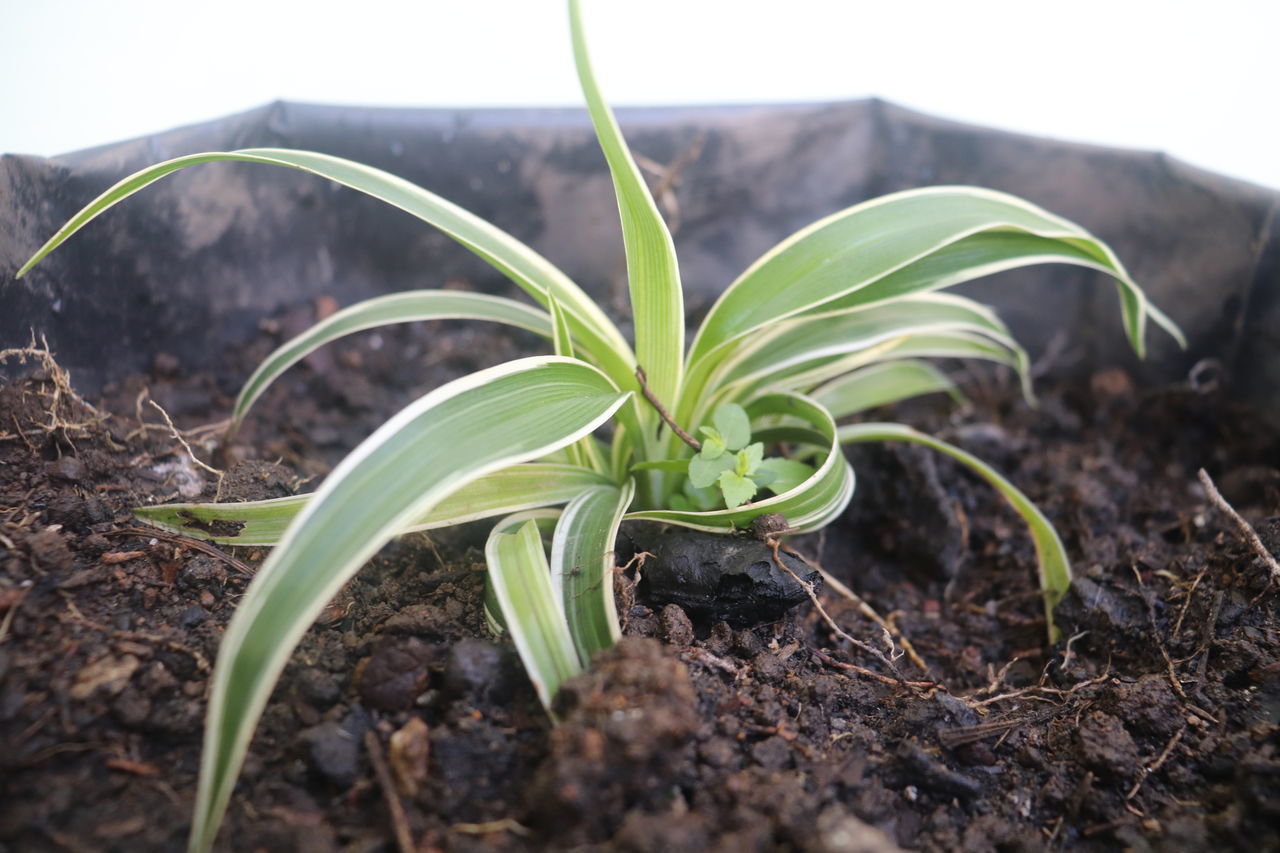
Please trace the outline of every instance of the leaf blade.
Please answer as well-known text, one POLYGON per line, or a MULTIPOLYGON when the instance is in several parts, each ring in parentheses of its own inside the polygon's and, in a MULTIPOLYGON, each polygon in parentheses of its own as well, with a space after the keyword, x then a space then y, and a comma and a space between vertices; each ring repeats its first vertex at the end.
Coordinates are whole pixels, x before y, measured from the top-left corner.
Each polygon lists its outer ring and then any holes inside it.
POLYGON ((810 392, 810 396, 829 410, 837 419, 903 400, 932 393, 945 392, 957 400, 961 396, 955 385, 945 374, 929 363, 914 359, 900 359, 870 365, 830 381, 810 392))
POLYGON ((18 278, 102 212, 154 182, 186 167, 219 162, 237 162, 283 166, 315 174, 383 201, 431 224, 492 265, 545 307, 549 296, 556 297, 569 315, 575 332, 592 358, 623 390, 635 390, 634 357, 624 337, 593 301, 559 269, 529 247, 479 217, 429 191, 385 171, 322 153, 271 148, 256 148, 227 152, 205 152, 171 159, 131 174, 96 197, 52 236, 19 270, 18 278))
POLYGON ((635 494, 635 481, 629 480, 622 486, 602 486, 584 492, 567 505, 559 520, 552 540, 551 557, 552 585, 558 592, 573 643, 582 666, 588 666, 594 653, 613 645, 621 635, 613 594, 614 547, 620 523, 635 494))
POLYGON ((683 294, 673 240, 627 146, 614 115, 600 91, 590 62, 578 0, 569 0, 571 32, 576 70, 597 137, 611 172, 617 198, 623 234, 634 323, 638 364, 647 371, 649 388, 669 407, 678 399, 683 369, 684 328, 683 294))
POLYGON ((582 671, 560 602, 553 586, 546 554, 536 520, 523 514, 506 519, 495 527, 487 541, 485 551, 491 589, 498 603, 506 630, 510 633, 519 655, 544 707, 550 711, 552 701, 561 683, 582 671))
POLYGON ((419 290, 386 295, 359 302, 337 312, 281 345, 262 362, 246 382, 237 398, 232 415, 233 425, 238 425, 267 387, 289 368, 319 348, 349 334, 386 325, 440 319, 470 319, 491 321, 524 329, 548 337, 552 334, 551 317, 544 312, 510 299, 486 294, 438 290, 419 290))
MULTIPOLYGON (((506 468, 481 477, 463 486, 411 522, 401 533, 425 531, 567 502, 586 489, 612 483, 610 479, 597 471, 562 463, 530 462, 506 468)), ((227 545, 268 546, 277 544, 289 524, 312 498, 312 493, 294 496, 242 503, 177 503, 134 508, 134 515, 144 521, 170 531, 227 545)))
POLYGON ((566 445, 595 429, 628 399, 601 372, 583 363, 550 356, 518 360, 459 379, 424 396, 388 421, 336 467, 260 569, 228 626, 214 671, 191 847, 209 849, 255 726, 288 655, 329 598, 389 538, 465 482, 566 445))

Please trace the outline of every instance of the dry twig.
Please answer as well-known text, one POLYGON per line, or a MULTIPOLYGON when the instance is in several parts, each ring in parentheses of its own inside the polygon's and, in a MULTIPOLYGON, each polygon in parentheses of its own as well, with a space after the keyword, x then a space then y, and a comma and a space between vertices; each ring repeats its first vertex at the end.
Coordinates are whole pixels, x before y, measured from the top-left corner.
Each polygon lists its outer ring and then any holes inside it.
POLYGON ((396 790, 390 769, 383 754, 381 744, 376 733, 372 730, 367 730, 364 735, 364 744, 389 810, 398 849, 402 853, 415 853, 416 847, 403 805, 396 790))

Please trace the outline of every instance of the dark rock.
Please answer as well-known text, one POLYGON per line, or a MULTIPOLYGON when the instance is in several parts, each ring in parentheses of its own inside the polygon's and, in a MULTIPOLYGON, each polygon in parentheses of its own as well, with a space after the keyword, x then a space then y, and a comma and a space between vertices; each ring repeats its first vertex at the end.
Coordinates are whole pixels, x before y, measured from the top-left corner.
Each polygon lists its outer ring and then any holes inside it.
POLYGON ((176 620, 179 627, 183 629, 189 629, 201 623, 208 615, 207 611, 199 605, 193 605, 181 611, 176 620))
POLYGON ((357 708, 340 723, 330 721, 304 730, 301 736, 307 746, 309 762, 312 769, 339 788, 349 788, 357 778, 362 736, 369 727, 370 721, 367 713, 357 708))
MULTIPOLYGON (((772 551, 766 544, 756 539, 686 530, 661 531, 650 525, 635 525, 626 533, 637 551, 646 551, 654 555, 642 569, 637 590, 641 599, 651 607, 657 608, 670 603, 676 603, 694 618, 724 620, 740 627, 776 620, 790 608, 808 599, 804 589, 775 563, 772 551)), ((782 558, 796 575, 816 585, 820 583, 820 573, 783 551, 782 558)))

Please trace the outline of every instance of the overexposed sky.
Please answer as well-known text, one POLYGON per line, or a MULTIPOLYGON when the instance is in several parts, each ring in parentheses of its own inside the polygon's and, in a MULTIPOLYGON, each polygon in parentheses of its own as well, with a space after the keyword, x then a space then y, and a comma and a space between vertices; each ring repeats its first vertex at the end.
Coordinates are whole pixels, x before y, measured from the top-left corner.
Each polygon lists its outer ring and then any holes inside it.
MULTIPOLYGON (((1163 0, 1073 0, 1069 4, 1023 0, 873 3, 853 0, 584 0, 588 32, 603 90, 614 105, 640 105, 844 100, 875 95, 908 107, 967 122, 1076 141, 1165 151, 1192 164, 1280 189, 1280 98, 1274 42, 1280 30, 1280 3, 1270 0, 1163 0)), ((571 61, 564 5, 560 0, 443 0, 286 3, 238 0, 196 5, 166 0, 0 0, 4 43, 0 61, 0 152, 52 155, 227 115, 279 99, 325 103, 400 106, 560 106, 580 104, 571 61)))

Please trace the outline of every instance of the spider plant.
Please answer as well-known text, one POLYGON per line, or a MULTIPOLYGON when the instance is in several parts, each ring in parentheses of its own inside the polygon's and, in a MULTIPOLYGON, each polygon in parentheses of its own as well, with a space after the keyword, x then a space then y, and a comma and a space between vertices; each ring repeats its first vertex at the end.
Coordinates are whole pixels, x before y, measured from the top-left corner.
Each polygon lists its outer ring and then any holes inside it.
POLYGON ((1010 195, 963 185, 915 189, 871 200, 822 218, 771 249, 726 288, 687 347, 683 298, 673 241, 590 69, 577 0, 569 0, 569 14, 578 78, 616 190, 626 255, 635 347, 576 283, 529 247, 439 196, 379 169, 316 152, 262 148, 182 156, 132 174, 89 203, 33 255, 19 277, 98 214, 170 173, 204 163, 227 161, 298 168, 378 198, 442 230, 515 282, 532 303, 476 293, 424 290, 387 295, 350 306, 281 346, 250 376, 233 409, 237 426, 270 383, 307 354, 344 335, 385 324, 451 318, 489 321, 529 330, 549 339, 552 352, 479 371, 432 391, 391 418, 339 464, 314 494, 253 503, 152 506, 135 511, 152 523, 226 543, 275 546, 245 593, 225 633, 212 681, 190 849, 211 847, 259 717, 292 650, 328 600, 388 540, 401 534, 496 516, 486 549, 492 622, 507 628, 541 700, 549 708, 559 685, 620 636, 612 590, 613 542, 622 519, 640 519, 729 534, 764 513, 782 513, 796 532, 815 530, 839 516, 854 493, 854 474, 841 451, 842 442, 914 441, 954 457, 992 484, 1027 522, 1036 550, 1047 615, 1070 581, 1070 567, 1059 537, 1042 513, 1001 475, 958 448, 896 423, 836 424, 843 418, 906 397, 953 388, 924 357, 979 358, 1010 365, 1028 382, 1027 355, 989 308, 942 289, 997 271, 1052 261, 1096 269, 1116 281, 1128 341, 1141 356, 1148 318, 1181 340, 1178 329, 1149 302, 1110 249, 1081 227, 1010 195), (236 522, 225 536, 206 533, 217 521, 236 522), (614 426, 607 442, 595 434, 610 419, 614 426))

